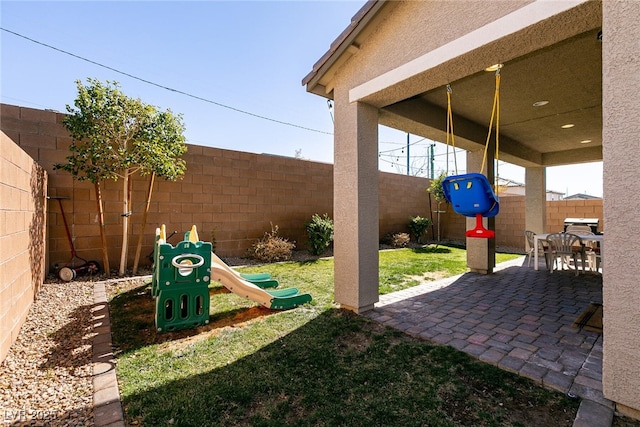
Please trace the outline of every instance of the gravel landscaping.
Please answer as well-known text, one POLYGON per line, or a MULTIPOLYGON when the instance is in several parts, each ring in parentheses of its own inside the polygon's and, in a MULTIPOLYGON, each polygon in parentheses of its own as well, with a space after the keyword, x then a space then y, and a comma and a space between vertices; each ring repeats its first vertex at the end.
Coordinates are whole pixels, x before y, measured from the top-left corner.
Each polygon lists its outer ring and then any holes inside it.
POLYGON ((91 312, 93 301, 93 282, 66 282, 62 283, 45 283, 38 294, 18 335, 7 356, 0 366, 0 414, 4 425, 20 426, 24 425, 71 426, 93 426, 92 345, 93 331, 91 312))

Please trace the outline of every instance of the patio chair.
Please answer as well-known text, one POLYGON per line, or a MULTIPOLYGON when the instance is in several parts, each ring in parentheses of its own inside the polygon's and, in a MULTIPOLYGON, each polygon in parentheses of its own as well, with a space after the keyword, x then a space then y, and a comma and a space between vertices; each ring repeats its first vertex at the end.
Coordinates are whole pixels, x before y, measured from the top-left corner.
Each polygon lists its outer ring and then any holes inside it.
POLYGON ((596 235, 594 234, 589 226, 574 226, 567 226, 566 232, 580 236, 583 240, 584 247, 586 256, 588 261, 589 269, 598 272, 601 258, 600 252, 600 248, 597 242, 589 241, 588 237, 596 235))
MULTIPOLYGON (((552 265, 552 255, 547 241, 543 239, 539 239, 538 251, 539 255, 544 255, 546 264, 548 270, 551 271, 552 265)), ((527 256, 528 260, 527 265, 529 268, 531 261, 534 257, 535 246, 534 237, 536 233, 530 230, 525 230, 524 234, 526 238, 528 247, 527 256)))
MULTIPOLYGON (((580 236, 570 233, 556 233, 546 236, 550 246, 551 254, 555 262, 560 261, 560 269, 564 269, 565 262, 570 268, 570 264, 566 262, 567 258, 571 258, 577 275, 579 274, 579 271, 577 258, 580 256, 583 271, 585 271, 586 259, 586 253, 584 244, 580 236)), ((554 272, 552 268, 550 272, 554 272)))

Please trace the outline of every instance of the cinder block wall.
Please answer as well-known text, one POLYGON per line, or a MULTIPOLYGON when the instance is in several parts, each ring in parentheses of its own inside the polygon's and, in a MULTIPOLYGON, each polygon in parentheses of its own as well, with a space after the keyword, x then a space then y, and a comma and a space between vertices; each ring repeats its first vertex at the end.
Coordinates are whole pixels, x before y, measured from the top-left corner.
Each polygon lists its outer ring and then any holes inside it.
MULTIPOLYGON (((408 225, 411 217, 419 216, 431 218, 430 213, 429 194, 427 190, 430 184, 430 180, 423 178, 387 173, 379 173, 379 208, 380 236, 381 240, 385 235, 402 232, 410 233, 408 225)), ((435 201, 432 201, 432 206, 435 206, 435 201)))
POLYGON ((4 360, 9 348, 16 338, 33 300, 44 279, 45 265, 45 228, 46 192, 47 177, 45 171, 26 153, 13 143, 4 132, 0 132, 0 321, 0 361, 4 360))
POLYGON ((599 231, 604 231, 603 212, 603 202, 600 198, 599 200, 566 200, 552 202, 547 204, 547 232, 551 233, 556 232, 563 231, 565 218, 599 218, 599 231))

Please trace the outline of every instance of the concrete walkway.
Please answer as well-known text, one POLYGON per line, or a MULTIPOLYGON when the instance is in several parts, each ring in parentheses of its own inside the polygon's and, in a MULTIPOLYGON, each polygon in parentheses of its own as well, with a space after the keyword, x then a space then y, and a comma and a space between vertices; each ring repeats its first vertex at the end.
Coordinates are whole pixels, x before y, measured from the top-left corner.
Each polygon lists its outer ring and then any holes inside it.
POLYGON ((542 266, 538 271, 522 265, 524 257, 511 262, 500 264, 493 275, 483 275, 470 273, 421 285, 383 296, 372 311, 365 313, 367 317, 416 337, 456 348, 486 362, 528 378, 542 385, 583 400, 574 426, 611 426, 614 404, 604 397, 602 391, 602 334, 578 329, 572 326, 579 314, 592 302, 602 303, 602 277, 594 273, 576 275, 571 271, 557 271, 551 274, 542 266))
POLYGON ((105 287, 105 282, 95 282, 94 287, 94 305, 92 309, 92 320, 95 335, 93 341, 93 385, 94 425, 98 427, 121 427, 125 426, 115 368, 116 363, 112 349, 109 307, 105 287))

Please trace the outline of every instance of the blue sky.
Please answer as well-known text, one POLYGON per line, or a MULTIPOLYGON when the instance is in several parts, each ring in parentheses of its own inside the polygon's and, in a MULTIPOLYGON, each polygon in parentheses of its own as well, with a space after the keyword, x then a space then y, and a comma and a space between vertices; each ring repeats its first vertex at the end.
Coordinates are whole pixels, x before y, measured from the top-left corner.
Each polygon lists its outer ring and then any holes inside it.
MULTIPOLYGON (((72 104, 77 92, 75 81, 93 78, 118 82, 127 95, 183 115, 188 143, 250 152, 292 156, 298 151, 304 159, 333 163, 332 119, 325 99, 306 92, 300 82, 365 2, 360 0, 340 1, 140 1, 108 2, 86 1, 4 1, 0 2, 0 22, 2 27, 32 40, 4 31, 0 32, 1 66, 0 97, 2 103, 42 109, 65 111, 65 104, 72 104), (110 69, 82 60, 78 56, 103 65, 110 69), (131 76, 154 83, 145 83, 131 76), (190 94, 185 95, 165 88, 190 94)), ((548 188, 562 192, 602 195, 602 163, 547 169, 548 188)), ((406 172, 406 134, 382 127, 380 134, 380 170, 406 172)), ((425 165, 430 141, 411 135, 411 163, 418 166, 425 165)), ((500 175, 519 182, 524 182, 524 169, 501 164, 500 175)), ((445 145, 436 144, 436 170, 445 168, 445 145)), ((458 158, 459 166, 464 157, 462 153, 458 158)))

